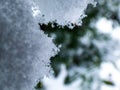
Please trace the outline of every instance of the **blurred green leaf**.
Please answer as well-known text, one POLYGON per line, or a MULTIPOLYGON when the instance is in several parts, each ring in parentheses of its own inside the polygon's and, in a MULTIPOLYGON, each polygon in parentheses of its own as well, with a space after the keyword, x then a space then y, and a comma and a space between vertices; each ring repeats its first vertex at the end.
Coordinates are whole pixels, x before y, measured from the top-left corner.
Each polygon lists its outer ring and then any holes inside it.
POLYGON ((104 83, 108 85, 114 86, 114 83, 111 81, 107 80, 103 80, 103 84, 104 83))

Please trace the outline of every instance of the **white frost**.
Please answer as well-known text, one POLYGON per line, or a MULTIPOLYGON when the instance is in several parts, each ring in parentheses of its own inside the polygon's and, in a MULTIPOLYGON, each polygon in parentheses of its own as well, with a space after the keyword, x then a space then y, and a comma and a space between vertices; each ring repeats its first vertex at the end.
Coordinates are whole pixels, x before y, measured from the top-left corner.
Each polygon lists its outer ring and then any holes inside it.
POLYGON ((36 6, 37 4, 40 10, 42 19, 41 18, 40 23, 45 23, 47 24, 49 22, 55 21, 60 25, 68 25, 68 24, 70 25, 72 23, 77 25, 81 25, 82 23, 82 19, 86 16, 84 12, 88 5, 89 4, 93 4, 95 7, 96 3, 96 2, 93 1, 95 0, 35 0, 36 4, 36 6))
POLYGON ((57 23, 64 26, 64 25, 68 25, 70 23, 81 25, 82 20, 86 15, 84 14, 84 10, 86 9, 88 4, 92 4, 95 5, 94 0, 0 0, 0 90, 32 90, 39 79, 43 77, 45 75, 49 75, 52 71, 49 65, 50 63, 50 57, 55 55, 57 49, 53 43, 51 38, 50 38, 41 31, 39 30, 38 21, 41 23, 46 23, 51 22, 57 20, 57 23))
POLYGON ((50 57, 55 55, 57 49, 53 43, 51 38, 50 38, 41 31, 38 27, 39 27, 35 17, 34 19, 31 9, 29 8, 33 7, 23 0, 16 0, 18 1, 10 0, 0 0, 0 90, 33 90, 34 86, 36 85, 38 80, 40 79, 45 75, 50 75, 52 72, 50 65, 50 57))

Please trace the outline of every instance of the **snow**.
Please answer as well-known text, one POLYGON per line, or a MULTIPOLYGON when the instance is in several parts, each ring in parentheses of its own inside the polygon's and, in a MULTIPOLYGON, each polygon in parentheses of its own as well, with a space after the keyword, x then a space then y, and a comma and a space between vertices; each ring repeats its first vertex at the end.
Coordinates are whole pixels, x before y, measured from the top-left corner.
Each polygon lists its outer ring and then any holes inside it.
POLYGON ((37 83, 39 79, 43 78, 44 74, 48 76, 52 74, 52 70, 50 66, 50 57, 55 55, 57 53, 57 49, 55 45, 53 43, 51 38, 50 38, 46 35, 40 30, 36 20, 36 18, 34 14, 29 9, 31 6, 22 0, 16 0, 18 1, 10 0, 1 0, 0 3, 0 90, 33 90, 34 87, 37 83))
POLYGON ((107 19, 103 17, 104 18, 102 18, 99 20, 98 21, 96 24, 96 28, 97 28, 99 33, 107 34, 111 39, 107 41, 101 41, 103 42, 95 41, 94 39, 94 42, 101 51, 107 50, 106 51, 108 52, 107 55, 104 56, 104 60, 105 59, 109 61, 119 60, 120 56, 120 46, 119 48, 120 44, 120 35, 119 37, 120 30, 120 26, 116 26, 115 28, 112 27, 113 23, 111 20, 107 20, 107 19), (103 47, 104 49, 105 50, 102 49, 103 47))
POLYGON ((56 47, 53 43, 51 38, 50 38, 46 35, 39 29, 38 22, 47 24, 49 22, 55 21, 60 25, 67 25, 71 23, 79 25, 83 24, 82 23, 82 19, 86 16, 84 13, 85 9, 86 9, 88 4, 92 4, 95 6, 96 3, 92 0, 40 0, 16 0, 18 1, 12 0, 0 0, 0 90, 32 90, 36 84, 38 80, 42 78, 45 75, 49 76, 52 72, 52 70, 50 66, 50 57, 55 55, 56 54, 58 49, 56 47))
POLYGON ((72 27, 74 26, 71 26, 71 23, 78 25, 81 25, 82 24, 82 20, 85 16, 86 18, 85 12, 84 12, 88 5, 89 4, 91 4, 95 6, 96 4, 97 3, 93 1, 95 0, 35 0, 36 4, 39 8, 40 14, 41 16, 40 23, 46 23, 55 21, 60 25, 64 26, 65 25, 70 25, 71 28, 72 27))
POLYGON ((107 20, 107 19, 103 17, 104 18, 99 19, 97 23, 96 24, 97 29, 98 27, 99 32, 106 33, 104 34, 108 34, 113 38, 119 40, 120 40, 120 35, 119 37, 120 30, 120 26, 118 26, 114 28, 113 25, 113 21, 109 20, 107 20))

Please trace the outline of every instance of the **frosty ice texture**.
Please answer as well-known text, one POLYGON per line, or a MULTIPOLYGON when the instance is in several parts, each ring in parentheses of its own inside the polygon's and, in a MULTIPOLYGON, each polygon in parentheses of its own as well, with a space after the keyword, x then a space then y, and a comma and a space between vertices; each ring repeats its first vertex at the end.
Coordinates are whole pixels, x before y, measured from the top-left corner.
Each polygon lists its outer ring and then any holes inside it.
POLYGON ((55 21, 60 25, 71 25, 71 23, 78 25, 81 25, 82 23, 82 19, 86 16, 84 12, 88 5, 89 4, 91 4, 95 6, 96 4, 97 3, 93 1, 95 0, 36 0, 34 1, 39 1, 38 3, 39 9, 40 7, 40 11, 41 17, 43 14, 43 17, 41 21, 41 22, 46 23, 53 21, 55 21))
POLYGON ((56 22, 61 25, 66 25, 70 23, 81 24, 81 20, 85 15, 84 16, 84 11, 87 7, 88 4, 95 4, 93 0, 0 0, 0 90, 32 90, 37 81, 45 75, 49 75, 51 71, 51 69, 49 65, 50 61, 49 62, 50 57, 56 54, 57 49, 53 43, 52 44, 52 39, 47 37, 43 32, 39 30, 38 26, 38 21, 41 23, 46 23, 51 22, 57 20, 56 22))
POLYGON ((44 76, 45 75, 49 75, 51 71, 51 69, 49 65, 50 61, 50 57, 54 55, 56 52, 55 53, 56 48, 54 44, 52 43, 52 39, 47 37, 42 31, 40 31, 38 27, 39 27, 36 21, 31 12, 31 7, 28 2, 27 2, 23 0, 0 0, 0 90, 32 90, 36 84, 38 80, 44 76))

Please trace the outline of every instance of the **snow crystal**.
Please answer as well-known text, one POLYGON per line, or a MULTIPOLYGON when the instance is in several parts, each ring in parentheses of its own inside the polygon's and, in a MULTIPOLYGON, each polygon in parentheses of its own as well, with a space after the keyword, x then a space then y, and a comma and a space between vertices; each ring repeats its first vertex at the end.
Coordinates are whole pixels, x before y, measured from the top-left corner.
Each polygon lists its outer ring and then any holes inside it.
POLYGON ((42 23, 46 23, 47 24, 49 22, 55 21, 60 25, 70 25, 72 23, 77 25, 81 25, 82 24, 82 20, 86 15, 84 13, 85 9, 87 8, 88 4, 93 4, 95 7, 96 3, 96 2, 93 1, 95 0, 34 0, 37 2, 36 6, 37 4, 40 10, 40 13, 38 14, 41 14, 42 19, 40 19, 41 24, 42 23))
POLYGON ((39 29, 37 25, 38 25, 31 12, 32 11, 28 9, 32 7, 26 2, 23 0, 0 0, 0 90, 33 90, 33 89, 37 82, 37 80, 41 79, 44 75, 50 75, 50 71, 52 74, 52 71, 49 65, 50 61, 49 62, 50 57, 56 54, 56 48, 52 41, 52 39, 50 38, 41 31, 39 29))

